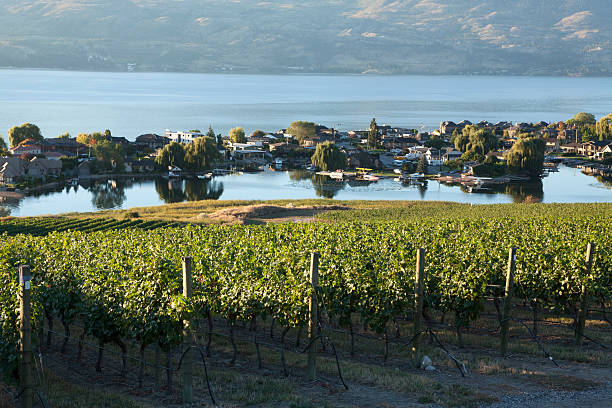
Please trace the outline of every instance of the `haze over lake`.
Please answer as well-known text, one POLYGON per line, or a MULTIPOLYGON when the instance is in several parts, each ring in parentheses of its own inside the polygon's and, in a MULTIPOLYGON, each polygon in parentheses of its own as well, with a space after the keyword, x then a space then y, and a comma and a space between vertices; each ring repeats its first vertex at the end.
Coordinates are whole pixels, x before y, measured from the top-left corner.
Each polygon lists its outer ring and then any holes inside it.
POLYGON ((273 131, 286 127, 293 120, 308 120, 345 130, 367 127, 372 116, 381 124, 430 129, 437 128, 442 120, 498 121, 502 120, 528 122, 566 120, 579 111, 588 111, 599 117, 612 112, 612 78, 463 76, 265 75, 231 75, 209 74, 76 72, 36 70, 0 70, 0 133, 5 137, 10 127, 25 122, 37 123, 45 137, 54 137, 68 130, 74 137, 77 133, 108 129, 116 136, 124 136, 131 140, 143 133, 162 133, 167 128, 178 130, 206 129, 210 123, 217 133, 226 133, 231 127, 244 126, 247 132, 257 129, 273 131))

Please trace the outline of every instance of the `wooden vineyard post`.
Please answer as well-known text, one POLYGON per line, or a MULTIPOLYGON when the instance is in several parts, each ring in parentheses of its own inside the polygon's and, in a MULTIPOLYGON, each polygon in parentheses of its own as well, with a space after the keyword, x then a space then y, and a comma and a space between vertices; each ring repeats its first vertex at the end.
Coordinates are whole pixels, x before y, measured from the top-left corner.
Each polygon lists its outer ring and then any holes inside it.
MULTIPOLYGON (((192 336, 191 335, 191 324, 189 320, 185 320, 183 323, 183 341, 185 348, 182 364, 183 378, 183 403, 193 403, 193 380, 192 376, 193 372, 192 336)), ((183 294, 185 298, 191 298, 193 289, 192 276, 192 257, 183 257, 183 294)))
POLYGON ((419 344, 422 327, 423 302, 424 282, 425 249, 420 247, 417 251, 415 287, 415 304, 414 327, 413 337, 414 339, 413 353, 416 365, 418 367, 420 363, 419 358, 419 344))
POLYGON ((30 296, 31 280, 30 267, 26 265, 19 267, 20 314, 20 355, 21 353, 20 371, 21 408, 31 408, 33 401, 32 372, 32 350, 31 337, 32 333, 31 324, 31 311, 30 296))
POLYGON ((311 256, 310 283, 311 283, 312 291, 309 301, 309 309, 308 336, 309 346, 307 358, 307 370, 309 379, 313 382, 316 378, 316 351, 315 340, 318 332, 317 327, 318 312, 317 305, 316 289, 318 286, 318 276, 319 256, 319 252, 313 252, 311 256))
POLYGON ((507 355, 508 338, 510 309, 513 293, 513 281, 516 264, 516 248, 512 247, 509 251, 506 280, 504 299, 502 309, 501 333, 500 352, 503 358, 507 355))
POLYGON ((587 282, 591 273, 593 259, 594 243, 589 242, 587 249, 586 260, 586 271, 584 279, 581 290, 580 304, 580 308, 578 314, 578 318, 576 330, 576 342, 578 346, 582 346, 583 342, 583 337, 587 314, 588 306, 588 293, 587 282))

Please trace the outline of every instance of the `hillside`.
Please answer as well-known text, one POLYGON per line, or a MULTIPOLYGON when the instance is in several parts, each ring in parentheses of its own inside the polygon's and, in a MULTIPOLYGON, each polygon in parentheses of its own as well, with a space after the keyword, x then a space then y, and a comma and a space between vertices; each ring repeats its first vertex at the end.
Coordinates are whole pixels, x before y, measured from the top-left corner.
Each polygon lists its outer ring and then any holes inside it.
POLYGON ((363 0, 359 1, 337 0, 277 0, 254 2, 243 0, 0 0, 0 58, 1 66, 125 71, 129 68, 140 71, 235 72, 264 73, 310 72, 373 73, 500 74, 609 75, 612 71, 612 10, 606 0, 557 0, 550 2, 531 0, 514 1, 511 8, 503 0, 363 0))

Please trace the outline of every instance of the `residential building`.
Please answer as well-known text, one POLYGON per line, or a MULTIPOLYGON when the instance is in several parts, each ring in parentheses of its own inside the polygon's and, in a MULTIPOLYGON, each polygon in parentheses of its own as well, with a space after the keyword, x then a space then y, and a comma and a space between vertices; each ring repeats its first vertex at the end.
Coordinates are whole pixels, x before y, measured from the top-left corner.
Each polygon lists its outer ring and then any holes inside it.
POLYGON ((165 133, 165 137, 175 142, 184 144, 191 143, 196 139, 205 136, 204 134, 195 132, 189 132, 173 131, 166 129, 165 133))
POLYGON ((155 134, 144 134, 137 137, 135 141, 136 148, 141 151, 145 149, 157 150, 163 148, 165 145, 170 143, 170 139, 166 137, 155 134))

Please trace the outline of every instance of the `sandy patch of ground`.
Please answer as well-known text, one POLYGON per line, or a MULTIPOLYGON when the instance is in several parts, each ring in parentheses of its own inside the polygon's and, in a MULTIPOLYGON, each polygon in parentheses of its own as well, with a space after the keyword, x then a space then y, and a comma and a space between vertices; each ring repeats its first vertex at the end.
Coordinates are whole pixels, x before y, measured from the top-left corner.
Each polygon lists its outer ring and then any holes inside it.
POLYGON ((345 206, 330 205, 312 206, 297 206, 290 204, 285 206, 262 204, 257 205, 241 206, 222 209, 212 213, 201 213, 196 217, 201 220, 206 219, 214 222, 230 224, 240 224, 277 222, 310 222, 314 220, 314 216, 322 212, 334 210, 344 210, 349 208, 345 206))

